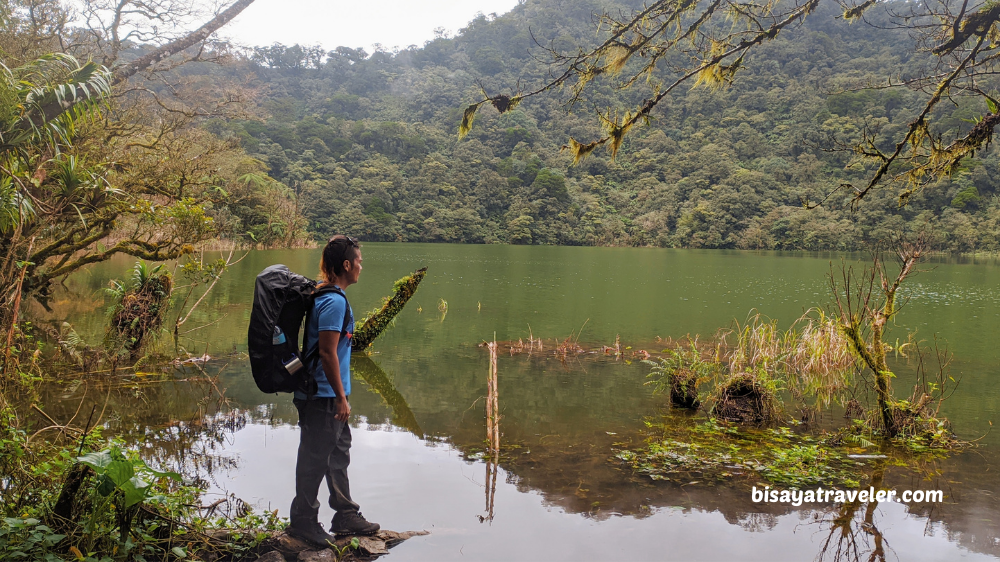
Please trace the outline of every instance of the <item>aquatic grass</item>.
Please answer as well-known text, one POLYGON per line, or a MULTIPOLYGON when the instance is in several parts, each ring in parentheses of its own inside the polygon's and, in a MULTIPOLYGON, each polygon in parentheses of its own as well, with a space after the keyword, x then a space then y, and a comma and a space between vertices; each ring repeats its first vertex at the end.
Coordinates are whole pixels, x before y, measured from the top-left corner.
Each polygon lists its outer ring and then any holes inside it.
POLYGON ((859 486, 864 476, 858 472, 865 464, 849 458, 845 447, 829 445, 815 436, 796 432, 787 427, 764 429, 748 429, 713 418, 692 423, 674 419, 646 422, 649 434, 645 443, 639 447, 618 449, 614 458, 653 480, 688 482, 692 479, 720 481, 738 477, 750 481, 763 480, 776 484, 797 488, 819 485, 859 486))
POLYGON ((845 456, 816 444, 802 444, 774 450, 771 461, 757 467, 757 472, 772 483, 798 489, 813 485, 833 483, 841 487, 856 488, 861 484, 856 478, 844 475, 845 456))
POLYGON ((797 319, 788 330, 780 330, 775 320, 768 319, 759 313, 751 314, 743 324, 736 322, 735 327, 717 331, 714 344, 700 342, 698 337, 688 337, 687 344, 664 350, 665 356, 645 361, 653 368, 648 376, 658 392, 669 390, 671 403, 690 408, 697 407, 699 386, 710 381, 712 388, 708 396, 713 414, 721 418, 742 423, 771 424, 780 417, 782 409, 779 393, 787 388, 798 398, 815 397, 815 407, 828 407, 834 401, 841 401, 852 380, 852 375, 856 367, 854 357, 835 320, 814 309, 797 319))
POLYGON ((742 326, 737 321, 734 328, 717 333, 718 349, 718 361, 725 367, 717 370, 710 397, 712 414, 724 420, 753 424, 769 424, 777 420, 782 410, 777 394, 783 387, 782 375, 787 371, 785 363, 794 346, 795 334, 791 331, 782 332, 778 329, 776 320, 767 320, 761 313, 750 315, 742 326), (729 345, 734 335, 736 340, 729 345))
POLYGON ((791 389, 801 396, 814 396, 816 407, 829 407, 833 401, 842 401, 844 390, 850 386, 857 367, 855 355, 851 352, 849 341, 837 324, 836 320, 825 315, 822 310, 818 310, 815 317, 807 313, 796 323, 801 325, 795 337, 795 344, 787 359, 788 382, 791 389))

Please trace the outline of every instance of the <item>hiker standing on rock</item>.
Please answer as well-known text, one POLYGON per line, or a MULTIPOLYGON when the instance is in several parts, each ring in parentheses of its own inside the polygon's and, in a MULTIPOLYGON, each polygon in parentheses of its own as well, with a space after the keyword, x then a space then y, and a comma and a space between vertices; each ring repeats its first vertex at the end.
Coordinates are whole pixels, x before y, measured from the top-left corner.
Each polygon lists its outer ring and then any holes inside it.
POLYGON ((296 495, 291 505, 289 535, 324 547, 336 537, 326 532, 318 520, 319 506, 318 495, 320 483, 326 478, 330 494, 329 504, 336 511, 330 530, 334 535, 372 535, 380 529, 380 525, 368 521, 361 515, 358 504, 351 499, 347 469, 350 462, 351 432, 348 423, 351 411, 348 399, 351 390, 350 369, 351 339, 354 328, 353 314, 343 290, 358 282, 362 267, 362 255, 357 241, 344 235, 337 235, 330 239, 323 251, 320 268, 323 281, 317 288, 312 309, 306 319, 303 355, 307 357, 319 356, 316 365, 310 365, 318 390, 313 396, 295 392, 294 403, 298 410, 301 429, 296 468, 296 495))

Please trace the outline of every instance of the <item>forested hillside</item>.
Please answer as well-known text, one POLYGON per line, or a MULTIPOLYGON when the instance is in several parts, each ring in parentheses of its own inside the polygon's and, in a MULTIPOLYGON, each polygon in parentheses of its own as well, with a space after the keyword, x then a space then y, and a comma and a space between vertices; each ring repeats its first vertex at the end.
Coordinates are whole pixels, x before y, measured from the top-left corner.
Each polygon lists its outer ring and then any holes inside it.
MULTIPOLYGON (((888 134, 903 129, 922 104, 920 94, 906 89, 858 90, 858 86, 925 70, 930 60, 915 51, 907 34, 845 23, 835 2, 826 3, 803 24, 759 49, 729 89, 686 88, 657 107, 652 124, 629 135, 615 162, 600 150, 577 165, 560 148, 571 137, 586 143, 600 134, 595 111, 637 101, 606 83, 594 83, 581 103, 566 108, 567 92, 535 97, 500 117, 491 107, 481 112, 471 134, 460 142, 456 133, 464 107, 487 91, 535 86, 548 75, 545 46, 572 52, 581 41, 597 41, 592 14, 603 9, 630 9, 629 4, 571 0, 532 0, 499 17, 478 17, 457 35, 395 52, 276 45, 253 49, 247 79, 261 86, 265 121, 213 120, 208 127, 217 134, 238 136, 246 150, 270 166, 270 175, 294 189, 311 233, 318 239, 340 231, 369 240, 534 244, 647 245, 682 247, 778 249, 858 249, 868 240, 900 232, 926 232, 937 249, 959 251, 1000 250, 1000 181, 995 150, 967 163, 952 176, 917 194, 901 209, 891 186, 866 199, 856 212, 846 207, 851 194, 839 192, 818 209, 803 209, 802 200, 818 201, 842 182, 862 177, 864 171, 850 165, 851 153, 830 151, 837 141, 852 143, 865 123, 888 134)), ((959 100, 934 116, 932 133, 971 126, 972 118, 983 113, 982 101, 959 100)))

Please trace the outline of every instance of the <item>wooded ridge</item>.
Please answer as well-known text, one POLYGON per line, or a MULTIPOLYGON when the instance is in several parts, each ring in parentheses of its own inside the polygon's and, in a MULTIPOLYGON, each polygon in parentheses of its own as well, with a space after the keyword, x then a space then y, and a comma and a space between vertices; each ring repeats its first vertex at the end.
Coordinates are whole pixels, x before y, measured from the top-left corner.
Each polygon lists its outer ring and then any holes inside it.
MULTIPOLYGON (((639 4, 544 0, 522 4, 502 16, 479 16, 453 38, 443 34, 423 46, 391 51, 275 45, 253 48, 240 67, 265 88, 261 103, 269 115, 264 121, 212 120, 206 126, 217 135, 238 137, 246 150, 268 164, 271 175, 295 190, 310 233, 320 240, 334 232, 348 232, 365 240, 533 244, 608 245, 807 250, 852 250, 895 233, 926 232, 934 249, 966 252, 1000 250, 1000 205, 995 151, 964 163, 954 174, 919 192, 901 209, 892 186, 866 199, 856 212, 849 209, 851 193, 837 193, 817 209, 803 209, 802 201, 821 201, 841 183, 857 181, 865 174, 848 152, 831 150, 858 138, 865 126, 889 133, 905 127, 922 105, 918 92, 904 88, 862 89, 864 85, 924 72, 931 55, 916 53, 906 33, 844 22, 835 2, 822 2, 816 13, 757 50, 727 89, 685 88, 656 107, 652 124, 628 135, 615 161, 599 149, 576 166, 563 146, 568 140, 598 138, 600 131, 592 109, 626 107, 639 101, 607 84, 590 84, 582 102, 565 108, 569 93, 532 98, 502 116, 490 108, 482 110, 471 133, 460 142, 456 134, 464 106, 486 92, 532 87, 547 77, 544 47, 573 52, 581 41, 597 40, 591 15, 602 10, 638 8, 639 4)), ((981 100, 960 97, 932 116, 931 133, 971 129, 974 118, 986 112, 981 100)), ((868 20, 878 25, 880 15, 870 11, 868 20)))

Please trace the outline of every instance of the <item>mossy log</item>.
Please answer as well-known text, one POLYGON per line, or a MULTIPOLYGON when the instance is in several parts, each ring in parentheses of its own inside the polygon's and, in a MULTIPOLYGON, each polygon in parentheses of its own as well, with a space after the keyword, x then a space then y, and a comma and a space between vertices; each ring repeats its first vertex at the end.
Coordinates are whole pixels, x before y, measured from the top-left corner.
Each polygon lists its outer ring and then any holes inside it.
POLYGON ((352 340, 352 351, 365 351, 380 334, 386 329, 416 291, 426 272, 426 267, 417 270, 412 274, 395 281, 393 295, 384 299, 381 308, 369 314, 365 319, 360 322, 360 327, 356 328, 352 340))

